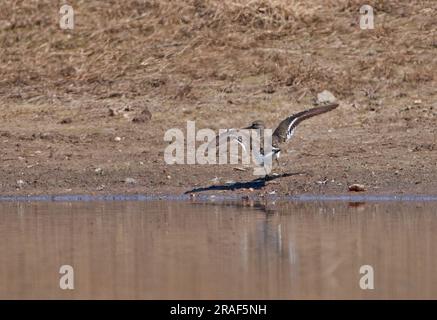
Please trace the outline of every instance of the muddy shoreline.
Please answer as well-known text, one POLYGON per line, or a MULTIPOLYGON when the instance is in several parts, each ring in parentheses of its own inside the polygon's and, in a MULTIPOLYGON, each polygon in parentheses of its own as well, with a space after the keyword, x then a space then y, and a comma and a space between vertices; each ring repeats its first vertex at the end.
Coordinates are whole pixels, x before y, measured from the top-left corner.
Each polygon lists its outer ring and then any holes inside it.
POLYGON ((273 3, 243 1, 241 5, 224 1, 164 1, 150 2, 126 1, 96 8, 92 2, 77 3, 78 25, 73 31, 60 30, 53 13, 52 1, 21 3, 21 10, 14 11, 14 1, 6 0, 5 10, 0 13, 0 29, 1 57, 0 76, 0 195, 87 194, 93 195, 126 194, 179 195, 186 193, 247 196, 349 195, 348 185, 363 184, 368 195, 437 194, 437 56, 434 3, 422 1, 368 1, 374 7, 377 17, 374 30, 361 30, 358 23, 359 1, 326 2, 321 0, 273 3), (164 133, 173 128, 185 130, 188 121, 196 121, 196 128, 241 128, 260 118, 272 130, 287 116, 312 107, 317 94, 325 89, 331 91, 341 104, 337 109, 301 123, 282 154, 277 172, 282 177, 263 183, 255 180, 251 169, 232 165, 167 165, 164 161, 164 133))
POLYGON ((236 201, 251 202, 302 202, 349 202, 353 206, 358 206, 366 202, 437 202, 437 195, 341 195, 315 195, 305 194, 293 196, 277 196, 273 195, 263 196, 233 195, 201 195, 193 196, 192 194, 188 195, 152 195, 140 194, 122 195, 117 195, 23 195, 16 195, 14 196, 0 195, 0 202, 71 202, 122 201, 185 201, 200 202, 204 201, 225 202, 232 202, 236 201))

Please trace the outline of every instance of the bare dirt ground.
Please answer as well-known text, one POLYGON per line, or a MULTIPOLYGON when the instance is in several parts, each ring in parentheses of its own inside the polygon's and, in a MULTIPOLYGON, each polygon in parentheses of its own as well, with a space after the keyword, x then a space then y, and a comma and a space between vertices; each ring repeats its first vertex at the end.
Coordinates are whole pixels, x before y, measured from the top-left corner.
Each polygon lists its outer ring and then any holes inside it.
POLYGON ((75 29, 63 31, 59 26, 59 3, 55 1, 23 1, 4 0, 0 5, 0 194, 138 193, 159 194, 179 194, 198 188, 212 187, 206 192, 218 194, 236 193, 257 195, 274 192, 279 195, 308 193, 339 194, 348 193, 348 184, 363 183, 370 194, 437 194, 437 1, 365 1, 375 9, 375 30, 361 30, 359 26, 359 8, 363 3, 357 0, 267 1, 202 1, 198 0, 156 1, 71 1, 75 12, 75 29), (261 118, 272 128, 284 117, 312 106, 315 95, 326 88, 340 100, 340 108, 302 123, 280 159, 282 171, 291 175, 259 183, 246 183, 253 180, 252 170, 240 171, 233 165, 167 165, 164 161, 164 133, 171 128, 186 128, 186 120, 195 120, 197 128, 218 128, 241 127, 261 118), (241 182, 231 188, 225 184, 230 181, 241 182))

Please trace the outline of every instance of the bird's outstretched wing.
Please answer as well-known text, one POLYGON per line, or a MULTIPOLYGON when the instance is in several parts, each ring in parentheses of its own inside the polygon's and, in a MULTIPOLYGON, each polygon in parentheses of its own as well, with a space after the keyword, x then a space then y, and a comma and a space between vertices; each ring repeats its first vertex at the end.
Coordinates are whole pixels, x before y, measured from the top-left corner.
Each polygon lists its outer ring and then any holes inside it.
POLYGON ((322 106, 306 110, 293 115, 287 118, 280 123, 273 133, 273 137, 274 142, 281 143, 288 141, 292 137, 297 126, 302 121, 317 115, 325 113, 330 111, 338 107, 338 102, 334 102, 327 105, 322 106))

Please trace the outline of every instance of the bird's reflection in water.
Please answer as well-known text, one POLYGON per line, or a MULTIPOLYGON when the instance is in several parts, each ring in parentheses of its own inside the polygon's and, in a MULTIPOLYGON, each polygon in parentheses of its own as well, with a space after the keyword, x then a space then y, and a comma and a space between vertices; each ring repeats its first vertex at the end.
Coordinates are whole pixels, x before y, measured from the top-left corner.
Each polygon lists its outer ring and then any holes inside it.
POLYGON ((248 251, 254 252, 259 260, 268 259, 266 260, 276 259, 280 259, 282 263, 293 265, 297 260, 297 253, 293 244, 293 237, 287 234, 283 235, 284 230, 281 221, 276 202, 271 200, 259 201, 248 198, 243 198, 242 201, 233 201, 225 202, 217 201, 191 202, 195 205, 210 207, 218 206, 223 208, 229 207, 238 209, 245 208, 249 208, 259 213, 264 213, 253 220, 256 225, 254 229, 249 229, 243 228, 240 246, 241 248, 241 254, 248 262, 248 251))

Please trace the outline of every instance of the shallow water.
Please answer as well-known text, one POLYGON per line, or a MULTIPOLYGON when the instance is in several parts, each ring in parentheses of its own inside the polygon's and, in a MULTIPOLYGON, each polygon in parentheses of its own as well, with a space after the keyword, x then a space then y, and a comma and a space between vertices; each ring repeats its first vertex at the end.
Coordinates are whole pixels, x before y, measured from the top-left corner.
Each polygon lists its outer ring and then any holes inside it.
POLYGON ((428 201, 420 202, 282 202, 263 204, 255 202, 123 201, 43 202, 0 202, 0 298, 17 299, 63 298, 204 299, 233 299, 356 298, 360 299, 399 298, 437 298, 437 202, 428 201), (61 290, 59 285, 61 265, 72 265, 74 272, 74 290, 61 290), (372 266, 374 273, 374 290, 360 289, 360 268, 363 264, 372 266))

